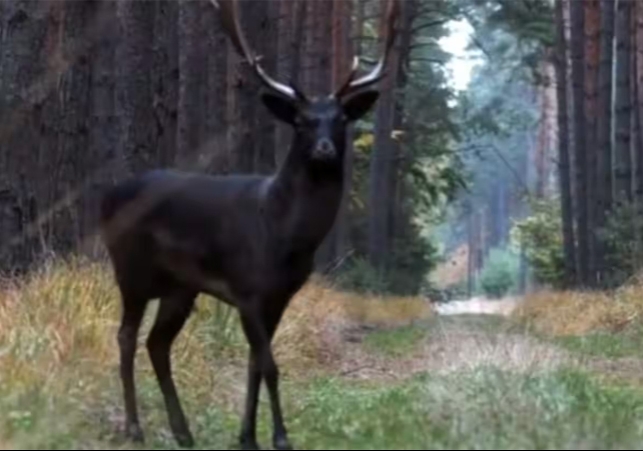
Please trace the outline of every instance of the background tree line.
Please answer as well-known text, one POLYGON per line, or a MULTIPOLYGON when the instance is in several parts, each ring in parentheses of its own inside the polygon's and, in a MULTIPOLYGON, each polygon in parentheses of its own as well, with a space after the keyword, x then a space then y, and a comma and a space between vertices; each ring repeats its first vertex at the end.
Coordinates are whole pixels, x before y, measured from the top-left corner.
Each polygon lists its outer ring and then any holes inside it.
POLYGON ((643 261, 643 137, 641 129, 643 93, 643 3, 629 0, 515 0, 479 0, 461 3, 475 30, 472 46, 483 56, 473 82, 482 89, 469 90, 460 103, 459 129, 464 132, 457 148, 471 182, 448 212, 441 239, 453 248, 467 242, 470 293, 484 276, 486 267, 505 267, 504 275, 511 273, 512 283, 524 289, 532 284, 572 288, 608 288, 618 286, 640 271, 643 261))

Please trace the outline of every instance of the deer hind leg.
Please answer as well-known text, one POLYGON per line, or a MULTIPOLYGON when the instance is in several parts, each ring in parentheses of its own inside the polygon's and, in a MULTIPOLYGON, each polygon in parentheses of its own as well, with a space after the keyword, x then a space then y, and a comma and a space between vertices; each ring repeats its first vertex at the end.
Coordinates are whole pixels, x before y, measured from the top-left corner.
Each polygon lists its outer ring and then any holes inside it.
POLYGON ((123 311, 120 328, 118 334, 118 340, 120 351, 120 370, 126 415, 125 430, 126 437, 136 442, 144 442, 144 435, 140 426, 137 409, 136 392, 134 376, 134 364, 137 342, 138 332, 144 315, 145 309, 147 303, 145 299, 129 296, 124 294, 122 297, 122 307, 123 311))
POLYGON ((190 292, 181 292, 161 299, 157 317, 147 342, 148 351, 163 395, 170 425, 173 434, 178 444, 183 447, 190 448, 194 446, 194 441, 178 397, 171 371, 170 353, 172 344, 187 320, 194 305, 196 293, 190 292))

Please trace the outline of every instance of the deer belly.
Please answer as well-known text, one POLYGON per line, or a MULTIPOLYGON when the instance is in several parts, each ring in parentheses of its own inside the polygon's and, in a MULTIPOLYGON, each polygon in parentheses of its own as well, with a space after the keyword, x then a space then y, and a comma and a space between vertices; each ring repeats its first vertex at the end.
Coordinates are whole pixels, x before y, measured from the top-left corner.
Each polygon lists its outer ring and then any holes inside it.
POLYGON ((188 241, 179 239, 170 233, 160 230, 153 234, 157 245, 157 262, 163 270, 182 283, 199 292, 204 292, 228 303, 234 303, 234 295, 229 283, 222 277, 204 269, 201 263, 203 256, 203 248, 194 246, 188 241))

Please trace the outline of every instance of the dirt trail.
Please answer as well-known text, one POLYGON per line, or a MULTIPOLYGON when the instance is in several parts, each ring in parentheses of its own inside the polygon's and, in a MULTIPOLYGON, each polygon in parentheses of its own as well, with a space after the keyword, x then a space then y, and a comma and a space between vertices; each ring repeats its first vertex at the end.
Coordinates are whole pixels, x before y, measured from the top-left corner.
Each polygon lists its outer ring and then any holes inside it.
POLYGON ((569 363, 572 359, 569 353, 552 344, 542 342, 534 337, 510 331, 503 321, 497 323, 489 317, 468 317, 450 316, 446 318, 434 318, 428 326, 427 336, 419 342, 412 352, 395 356, 386 356, 372 350, 366 350, 360 340, 345 344, 339 370, 341 375, 352 379, 389 380, 404 379, 414 374, 428 371, 434 374, 449 373, 489 365, 509 370, 529 372, 556 368, 569 363))
POLYGON ((554 370, 565 367, 588 371, 598 376, 643 387, 643 359, 633 357, 611 358, 579 354, 564 348, 553 342, 532 336, 503 318, 514 308, 519 300, 487 301, 464 302, 426 323, 427 333, 410 352, 394 356, 387 356, 364 347, 363 340, 372 331, 360 330, 351 335, 351 340, 344 343, 337 369, 340 375, 349 379, 391 381, 405 379, 414 374, 428 372, 435 374, 451 373, 483 366, 491 366, 515 372, 529 373, 554 370))
POLYGON ((473 314, 498 315, 503 316, 509 316, 520 302, 520 297, 508 297, 498 300, 491 300, 484 297, 474 297, 468 300, 452 301, 447 303, 439 304, 436 308, 438 314, 445 316, 450 315, 473 314))

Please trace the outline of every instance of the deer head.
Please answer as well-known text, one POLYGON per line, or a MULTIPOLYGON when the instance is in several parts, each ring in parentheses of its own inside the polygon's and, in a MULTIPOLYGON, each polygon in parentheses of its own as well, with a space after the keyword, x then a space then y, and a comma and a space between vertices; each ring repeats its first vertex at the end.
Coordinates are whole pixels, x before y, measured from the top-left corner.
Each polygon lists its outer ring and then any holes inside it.
POLYGON ((386 33, 383 52, 376 66, 367 74, 358 78, 359 58, 355 58, 350 72, 345 82, 332 93, 324 96, 310 98, 304 94, 294 83, 284 84, 270 77, 259 64, 260 58, 252 52, 242 32, 238 18, 237 0, 210 0, 220 12, 223 26, 238 53, 251 67, 267 90, 261 95, 262 101, 274 117, 292 126, 295 132, 296 151, 301 152, 307 160, 315 162, 337 162, 343 159, 346 131, 346 125, 359 119, 369 111, 379 97, 379 91, 371 87, 384 77, 384 70, 395 36, 394 24, 397 17, 397 0, 388 0, 386 33))

